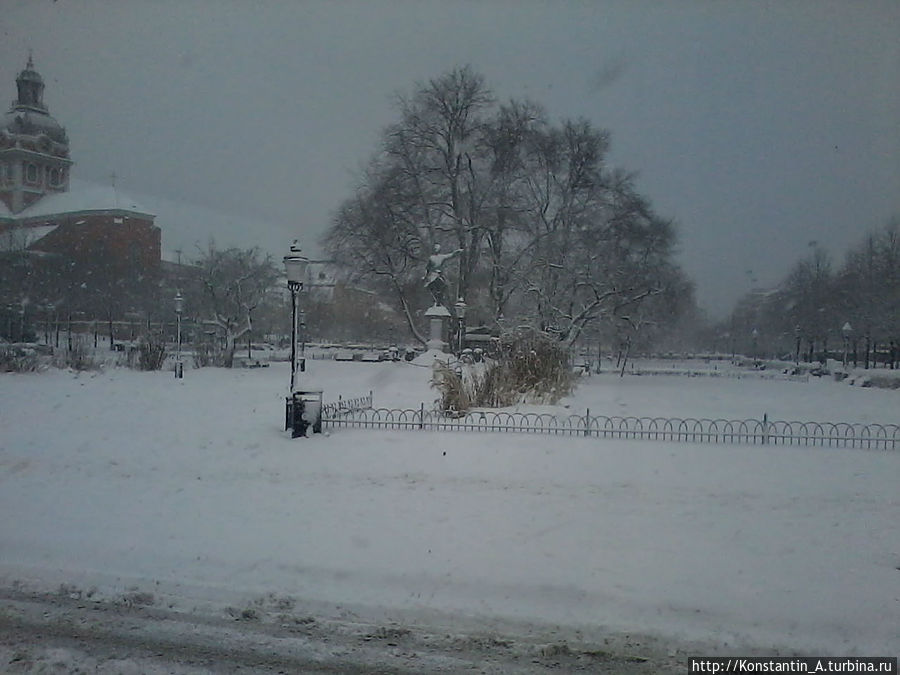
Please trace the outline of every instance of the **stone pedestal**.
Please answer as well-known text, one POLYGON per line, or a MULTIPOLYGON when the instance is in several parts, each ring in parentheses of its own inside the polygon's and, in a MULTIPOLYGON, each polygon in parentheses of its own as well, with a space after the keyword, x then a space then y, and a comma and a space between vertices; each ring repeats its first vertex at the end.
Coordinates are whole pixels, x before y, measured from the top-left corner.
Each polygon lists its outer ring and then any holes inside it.
POLYGON ((447 326, 451 316, 450 312, 444 307, 439 305, 434 305, 425 311, 425 315, 429 320, 429 339, 426 346, 430 350, 446 351, 448 345, 444 338, 447 333, 447 326))

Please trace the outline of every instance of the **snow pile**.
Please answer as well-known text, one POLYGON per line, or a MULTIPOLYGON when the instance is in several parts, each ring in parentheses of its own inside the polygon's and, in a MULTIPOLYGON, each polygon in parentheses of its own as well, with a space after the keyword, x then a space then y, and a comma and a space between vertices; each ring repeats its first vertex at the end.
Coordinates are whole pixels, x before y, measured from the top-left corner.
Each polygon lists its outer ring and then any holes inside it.
POLYGON ((410 362, 414 365, 432 367, 436 361, 440 361, 448 363, 453 359, 455 362, 455 357, 451 354, 446 353, 438 349, 434 349, 433 348, 425 351, 420 354, 410 362))

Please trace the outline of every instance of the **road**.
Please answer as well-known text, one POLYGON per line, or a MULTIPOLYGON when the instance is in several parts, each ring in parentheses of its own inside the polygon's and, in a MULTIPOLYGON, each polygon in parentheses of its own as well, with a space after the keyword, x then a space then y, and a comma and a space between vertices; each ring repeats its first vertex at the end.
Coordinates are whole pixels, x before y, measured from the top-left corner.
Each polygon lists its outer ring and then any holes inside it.
POLYGON ((229 608, 220 614, 189 613, 158 607, 152 594, 134 592, 115 599, 98 599, 76 589, 61 587, 57 593, 42 593, 20 588, 0 588, 0 671, 12 673, 84 673, 129 674, 270 673, 345 674, 479 673, 530 674, 553 672, 617 673, 623 675, 684 672, 686 654, 625 636, 610 637, 599 646, 560 639, 559 634, 499 635, 495 633, 463 633, 438 627, 366 623, 353 618, 339 619, 305 615, 292 601, 266 598, 240 609, 229 608))

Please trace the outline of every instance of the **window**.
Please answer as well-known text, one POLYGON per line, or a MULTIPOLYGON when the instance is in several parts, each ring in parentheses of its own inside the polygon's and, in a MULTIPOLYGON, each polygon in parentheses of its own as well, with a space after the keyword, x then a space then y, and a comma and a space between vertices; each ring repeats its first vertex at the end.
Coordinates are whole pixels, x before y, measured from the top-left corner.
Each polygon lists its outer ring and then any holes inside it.
POLYGON ((27 182, 36 184, 38 181, 38 169, 36 165, 30 163, 26 163, 26 180, 27 182))

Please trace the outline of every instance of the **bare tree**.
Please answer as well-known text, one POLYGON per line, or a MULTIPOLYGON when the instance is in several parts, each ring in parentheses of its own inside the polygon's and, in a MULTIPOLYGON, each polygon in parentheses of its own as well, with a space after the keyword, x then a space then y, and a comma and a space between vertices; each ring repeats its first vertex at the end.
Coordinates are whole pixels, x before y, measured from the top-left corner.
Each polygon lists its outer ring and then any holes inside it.
POLYGON ((407 218, 414 219, 427 252, 435 243, 446 244, 449 250, 462 249, 456 293, 461 298, 467 295, 469 280, 478 262, 484 233, 482 219, 489 187, 484 178, 485 155, 483 141, 485 117, 495 102, 482 77, 467 66, 455 69, 418 87, 412 97, 400 97, 401 121, 388 129, 385 146, 386 157, 397 170, 401 191, 407 195, 407 218))
POLYGON ((588 326, 603 318, 612 319, 624 309, 635 305, 662 290, 662 272, 670 265, 675 236, 673 224, 656 216, 646 199, 635 191, 632 175, 620 170, 605 171, 603 164, 608 145, 608 134, 583 121, 567 122, 558 130, 549 130, 536 149, 536 169, 530 178, 534 218, 530 262, 523 270, 540 325, 558 331, 561 340, 573 344, 588 326))
POLYGON ((416 326, 411 305, 421 292, 419 280, 419 261, 423 255, 419 231, 412 219, 407 216, 404 199, 398 192, 396 170, 380 177, 373 171, 368 185, 360 188, 356 196, 343 204, 325 238, 325 245, 337 262, 350 271, 352 281, 367 282, 386 291, 386 296, 395 298, 413 336, 424 345, 426 339, 416 326))
POLYGON ((417 340, 425 342, 413 308, 425 305, 421 277, 434 244, 461 253, 450 298, 463 297, 474 312, 496 320, 503 315, 554 333, 571 345, 587 327, 660 291, 660 270, 671 263, 675 226, 654 214, 647 200, 637 193, 632 175, 605 167, 610 134, 582 119, 551 126, 540 106, 530 101, 512 101, 498 107, 481 77, 466 66, 419 85, 411 96, 399 98, 400 120, 386 130, 381 150, 373 157, 355 195, 343 203, 324 242, 330 254, 353 270, 355 280, 388 290, 417 340))
POLYGON ((198 269, 199 292, 191 299, 199 309, 199 314, 209 320, 223 332, 225 343, 223 362, 229 368, 232 364, 237 341, 253 329, 252 314, 265 300, 268 293, 274 286, 278 276, 278 271, 270 255, 263 255, 258 248, 244 250, 235 248, 220 250, 212 242, 194 263, 198 269))

